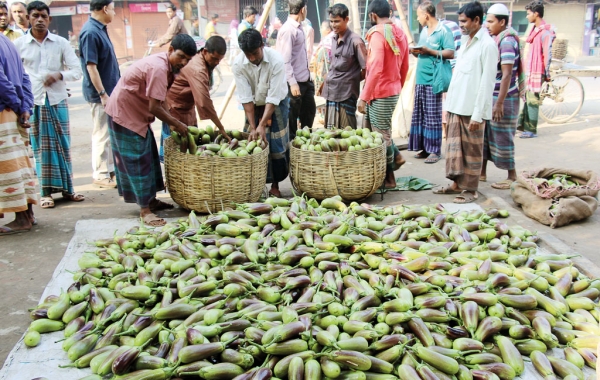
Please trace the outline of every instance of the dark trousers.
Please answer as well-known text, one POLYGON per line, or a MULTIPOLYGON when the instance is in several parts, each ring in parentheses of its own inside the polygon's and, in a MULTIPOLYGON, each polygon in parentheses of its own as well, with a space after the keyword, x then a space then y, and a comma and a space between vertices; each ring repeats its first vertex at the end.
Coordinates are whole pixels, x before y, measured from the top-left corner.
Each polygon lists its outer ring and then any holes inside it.
POLYGON ((306 82, 299 82, 300 94, 299 96, 292 96, 291 91, 288 85, 290 102, 289 119, 289 127, 290 139, 295 137, 298 126, 298 120, 299 118, 301 127, 307 126, 312 128, 316 112, 316 106, 314 98, 315 94, 314 84, 311 80, 306 82))

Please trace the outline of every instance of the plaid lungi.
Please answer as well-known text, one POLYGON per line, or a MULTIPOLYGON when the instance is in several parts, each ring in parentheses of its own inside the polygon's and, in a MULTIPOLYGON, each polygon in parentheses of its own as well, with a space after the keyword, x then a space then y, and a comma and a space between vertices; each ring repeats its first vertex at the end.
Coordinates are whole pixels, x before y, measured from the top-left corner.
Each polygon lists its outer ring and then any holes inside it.
POLYGON ((366 106, 366 113, 365 118, 370 123, 372 130, 382 134, 386 145, 386 155, 387 171, 393 171, 393 164, 396 156, 400 154, 399 150, 396 146, 392 138, 391 127, 393 113, 399 99, 399 95, 395 95, 386 98, 376 99, 366 106))
MULTIPOLYGON (((504 103, 504 117, 498 122, 491 120, 487 122, 485 133, 483 156, 484 160, 492 161, 498 169, 511 170, 515 170, 515 162, 514 157, 515 153, 514 144, 514 138, 516 131, 519 112, 519 106, 520 100, 518 94, 506 97, 504 103)), ((496 104, 497 96, 494 96, 493 101, 494 105, 496 104)))
POLYGON ((70 132, 68 106, 66 99, 51 107, 47 95, 43 106, 35 105, 30 119, 31 127, 30 137, 36 163, 36 168, 42 196, 49 196, 53 193, 65 191, 69 194, 73 194, 74 190, 72 178, 72 166, 70 152, 70 132))
POLYGON ((540 94, 528 91, 526 93, 526 101, 523 109, 519 117, 518 122, 518 130, 521 131, 531 132, 532 133, 537 134, 537 128, 539 115, 540 99, 540 94))
MULTIPOLYGON (((272 115, 269 126, 267 126, 266 135, 269 146, 269 160, 267 178, 266 183, 282 182, 288 176, 289 170, 289 153, 288 149, 289 137, 288 121, 289 113, 289 98, 286 98, 279 103, 272 115)), ((255 106, 255 125, 258 125, 264 114, 265 106, 255 106)), ((248 132, 250 127, 247 118, 244 127, 244 132, 248 132)))
POLYGON ((411 151, 419 151, 424 150, 425 152, 440 155, 442 143, 442 94, 434 94, 431 85, 415 85, 414 107, 412 116, 408 150, 411 151))
POLYGON ((356 110, 357 108, 357 98, 352 97, 342 102, 328 101, 327 100, 325 112, 325 122, 326 128, 338 128, 342 129, 349 125, 353 129, 357 128, 356 110))
POLYGON ((17 126, 17 116, 12 110, 6 109, 0 112, 0 161, 2 164, 0 166, 0 213, 21 212, 28 209, 28 204, 37 204, 38 194, 33 167, 22 139, 28 133, 17 126))
POLYGON ((469 116, 465 116, 449 113, 448 118, 448 128, 446 152, 446 177, 451 180, 455 181, 460 189, 474 192, 477 191, 482 167, 484 135, 485 131, 484 124, 477 130, 472 132, 468 130, 468 126, 471 120, 469 116))
POLYGON ((157 192, 165 189, 159 159, 157 147, 152 130, 149 126, 146 138, 118 124, 109 115, 108 119, 110 136, 115 162, 115 171, 119 196, 123 196, 125 203, 135 203, 141 207, 148 207, 150 203, 156 196, 157 192))

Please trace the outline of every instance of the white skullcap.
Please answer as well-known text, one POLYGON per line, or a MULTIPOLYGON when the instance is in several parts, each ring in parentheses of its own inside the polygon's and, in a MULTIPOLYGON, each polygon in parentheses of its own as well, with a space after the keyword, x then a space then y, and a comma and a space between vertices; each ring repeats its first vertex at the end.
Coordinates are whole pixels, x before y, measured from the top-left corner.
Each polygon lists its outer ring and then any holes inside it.
POLYGON ((487 14, 490 14, 500 16, 509 16, 510 14, 509 9, 503 4, 498 3, 494 4, 488 9, 487 14))

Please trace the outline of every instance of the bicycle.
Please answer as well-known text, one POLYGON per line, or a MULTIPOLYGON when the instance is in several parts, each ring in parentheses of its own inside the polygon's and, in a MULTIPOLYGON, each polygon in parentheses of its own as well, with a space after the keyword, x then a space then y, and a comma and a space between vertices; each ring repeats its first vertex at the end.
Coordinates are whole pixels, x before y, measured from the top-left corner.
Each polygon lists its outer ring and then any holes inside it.
POLYGON ((585 97, 585 92, 582 83, 577 77, 588 76, 598 76, 600 72, 596 70, 569 64, 562 60, 553 59, 551 69, 551 81, 543 83, 540 93, 540 116, 547 122, 551 124, 557 124, 566 123, 578 114, 583 105, 585 97))

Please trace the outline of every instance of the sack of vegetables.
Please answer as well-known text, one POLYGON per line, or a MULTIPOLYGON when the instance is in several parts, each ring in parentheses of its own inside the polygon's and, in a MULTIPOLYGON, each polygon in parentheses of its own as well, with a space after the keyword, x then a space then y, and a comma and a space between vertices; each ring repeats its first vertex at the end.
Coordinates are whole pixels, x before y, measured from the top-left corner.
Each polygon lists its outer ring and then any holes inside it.
POLYGON ((256 202, 260 198, 266 182, 269 149, 263 142, 260 146, 255 142, 247 142, 248 134, 236 130, 227 132, 231 139, 230 143, 213 128, 209 126, 204 129, 190 127, 188 135, 183 138, 177 135, 165 140, 165 168, 166 184, 172 199, 183 208, 203 213, 214 212, 229 207, 235 207, 235 203, 256 202))
POLYGON ((384 180, 386 169, 385 145, 382 137, 379 133, 364 129, 317 129, 312 132, 306 127, 297 132, 296 138, 292 141, 290 151, 290 176, 293 187, 299 192, 313 198, 321 200, 329 197, 340 196, 345 201, 361 200, 368 197, 374 193, 384 180))

